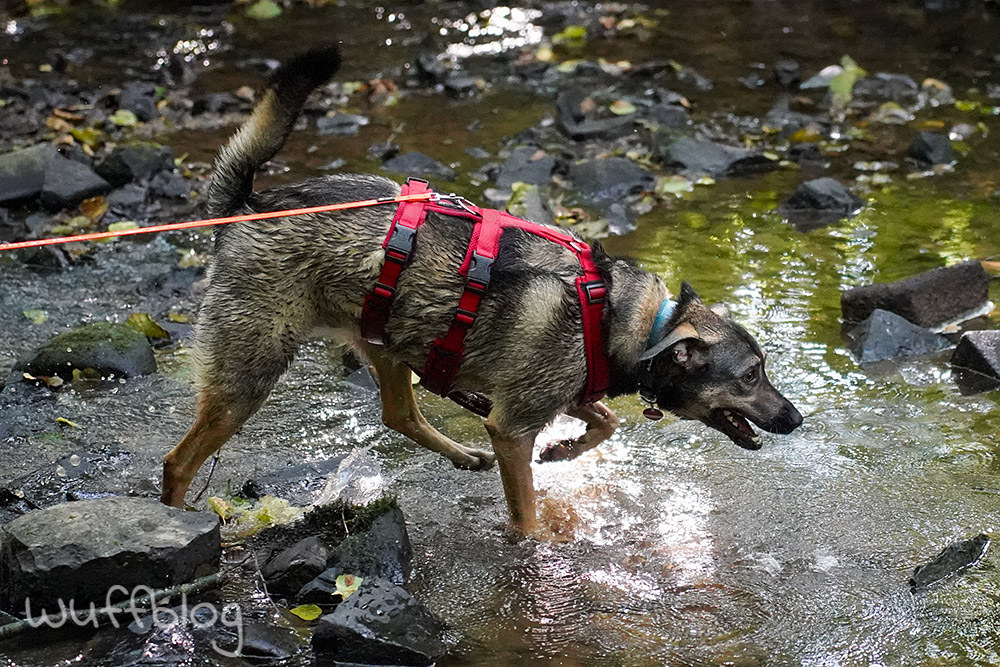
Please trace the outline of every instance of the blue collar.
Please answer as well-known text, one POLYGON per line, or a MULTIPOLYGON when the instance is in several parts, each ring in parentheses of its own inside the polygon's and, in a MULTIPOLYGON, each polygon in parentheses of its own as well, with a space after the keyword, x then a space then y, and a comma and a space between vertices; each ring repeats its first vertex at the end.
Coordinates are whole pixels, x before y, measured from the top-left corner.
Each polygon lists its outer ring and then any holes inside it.
POLYGON ((646 343, 646 349, 647 351, 663 338, 663 330, 675 311, 677 303, 669 299, 664 299, 661 304, 658 311, 646 343))

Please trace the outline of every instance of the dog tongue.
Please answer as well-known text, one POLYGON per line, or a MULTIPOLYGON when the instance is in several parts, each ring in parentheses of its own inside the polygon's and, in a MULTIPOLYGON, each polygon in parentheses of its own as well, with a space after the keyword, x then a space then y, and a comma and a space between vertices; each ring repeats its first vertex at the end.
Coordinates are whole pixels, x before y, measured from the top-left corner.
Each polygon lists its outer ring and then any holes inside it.
POLYGON ((740 413, 727 411, 726 416, 730 422, 740 430, 752 436, 757 434, 747 421, 740 413))

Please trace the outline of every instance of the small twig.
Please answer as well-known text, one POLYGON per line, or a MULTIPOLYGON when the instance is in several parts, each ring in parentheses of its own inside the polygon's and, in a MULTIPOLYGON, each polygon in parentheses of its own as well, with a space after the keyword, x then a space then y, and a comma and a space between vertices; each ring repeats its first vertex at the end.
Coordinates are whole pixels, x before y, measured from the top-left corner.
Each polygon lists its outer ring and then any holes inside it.
POLYGON ((210 485, 220 459, 221 459, 221 449, 215 453, 209 474, 203 487, 192 501, 192 505, 199 502, 208 489, 210 485))

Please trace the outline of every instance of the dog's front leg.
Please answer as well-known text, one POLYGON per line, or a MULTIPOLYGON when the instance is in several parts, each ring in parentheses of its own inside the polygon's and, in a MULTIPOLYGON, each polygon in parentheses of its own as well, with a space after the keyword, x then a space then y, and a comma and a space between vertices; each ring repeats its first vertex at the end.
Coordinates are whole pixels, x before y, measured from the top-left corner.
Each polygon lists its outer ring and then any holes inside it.
POLYGON ((510 436, 497 427, 492 415, 484 424, 491 438, 494 451, 499 465, 504 492, 509 511, 508 529, 516 536, 530 535, 536 532, 537 526, 535 495, 531 466, 533 447, 536 433, 520 436, 510 436))
POLYGON ((448 458, 457 468, 471 470, 486 470, 493 466, 494 456, 489 452, 465 447, 445 436, 431 426, 421 413, 414 397, 409 367, 390 358, 374 346, 367 346, 365 351, 373 364, 379 381, 383 423, 390 428, 408 437, 417 443, 448 458))
POLYGON ((585 433, 581 436, 572 440, 564 440, 553 443, 540 452, 539 461, 544 462, 572 460, 608 439, 615 431, 619 423, 616 414, 600 401, 575 407, 566 410, 567 415, 584 421, 587 425, 585 433))

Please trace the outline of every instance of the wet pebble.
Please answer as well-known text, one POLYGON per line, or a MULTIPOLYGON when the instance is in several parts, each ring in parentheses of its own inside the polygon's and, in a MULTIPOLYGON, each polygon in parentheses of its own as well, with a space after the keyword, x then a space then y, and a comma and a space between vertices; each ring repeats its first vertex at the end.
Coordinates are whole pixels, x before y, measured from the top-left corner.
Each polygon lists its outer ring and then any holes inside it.
POLYGON ((862 363, 870 363, 932 353, 941 350, 949 345, 947 338, 915 325, 898 315, 877 308, 868 319, 850 332, 849 336, 854 342, 854 351, 862 363))
POLYGON ((932 165, 949 164, 955 161, 955 154, 948 136, 942 133, 923 131, 917 134, 910 145, 907 154, 921 163, 932 165))

